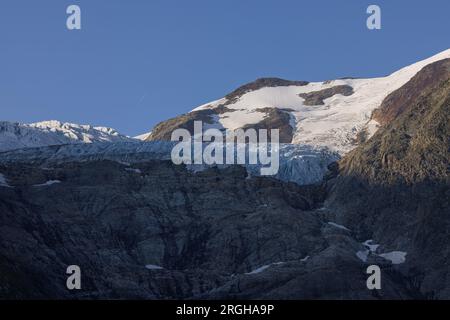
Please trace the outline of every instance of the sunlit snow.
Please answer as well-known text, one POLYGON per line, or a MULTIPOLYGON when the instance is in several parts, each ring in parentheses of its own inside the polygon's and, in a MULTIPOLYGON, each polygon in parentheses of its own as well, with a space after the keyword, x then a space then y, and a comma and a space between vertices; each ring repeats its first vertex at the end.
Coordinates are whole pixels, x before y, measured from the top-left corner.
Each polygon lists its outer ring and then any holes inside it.
POLYGON ((346 227, 342 225, 334 223, 335 222, 328 222, 328 224, 336 228, 348 231, 349 231, 351 230, 346 227))
POLYGON ((149 264, 145 266, 146 269, 151 270, 161 270, 165 268, 162 267, 157 265, 149 264))
MULTIPOLYGON (((450 50, 446 50, 434 56, 406 67, 385 77, 364 79, 343 79, 321 82, 312 82, 304 86, 290 86, 266 87, 243 94, 238 100, 225 105, 231 111, 220 114, 219 119, 220 125, 227 129, 234 129, 242 127, 248 124, 255 124, 264 119, 265 113, 256 109, 269 108, 291 109, 290 113, 293 117, 291 124, 295 130, 293 143, 306 145, 327 147, 342 154, 346 153, 355 147, 354 141, 358 132, 365 130, 370 138, 379 126, 371 117, 372 111, 380 106, 385 97, 408 82, 411 78, 425 66, 433 62, 450 57, 450 50), (339 85, 347 85, 353 88, 354 94, 347 96, 337 94, 324 100, 324 105, 308 106, 304 104, 304 99, 299 94, 327 89, 339 85)), ((212 108, 227 102, 225 98, 201 105, 193 110, 212 108)))
POLYGON ((380 257, 382 257, 387 260, 390 260, 392 264, 400 264, 405 262, 407 253, 406 252, 398 251, 394 251, 392 252, 391 252, 379 254, 380 257))

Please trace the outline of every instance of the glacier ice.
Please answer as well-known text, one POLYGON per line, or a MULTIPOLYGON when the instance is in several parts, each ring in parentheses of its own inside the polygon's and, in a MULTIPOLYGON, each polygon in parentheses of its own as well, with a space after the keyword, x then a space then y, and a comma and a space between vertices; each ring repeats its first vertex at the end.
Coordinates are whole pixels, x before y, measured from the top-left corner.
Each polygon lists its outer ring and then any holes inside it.
MULTIPOLYGON (((45 167, 49 167, 53 164, 70 161, 84 161, 109 160, 129 164, 143 162, 150 160, 171 160, 171 151, 176 142, 158 141, 150 141, 148 142, 127 142, 107 143, 71 144, 32 148, 27 148, 0 153, 0 164, 13 163, 32 163, 45 167)), ((320 182, 326 172, 329 164, 339 159, 339 154, 331 151, 325 147, 314 147, 305 145, 287 144, 280 144, 280 167, 278 173, 273 177, 281 180, 292 182, 302 185, 320 182)), ((246 165, 249 175, 258 176, 262 164, 246 165)), ((187 165, 188 169, 194 171, 202 171, 212 166, 202 165, 187 165)), ((211 165, 221 168, 229 165, 211 165)))

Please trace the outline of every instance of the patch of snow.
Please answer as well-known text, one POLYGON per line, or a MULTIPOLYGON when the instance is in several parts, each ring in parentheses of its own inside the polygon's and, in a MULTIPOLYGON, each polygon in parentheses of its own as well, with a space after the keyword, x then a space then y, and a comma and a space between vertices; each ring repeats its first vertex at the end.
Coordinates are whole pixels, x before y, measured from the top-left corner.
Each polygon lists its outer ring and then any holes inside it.
POLYGON ((374 245, 373 240, 367 240, 362 244, 370 250, 370 252, 375 253, 377 249, 379 246, 379 244, 375 244, 374 245))
POLYGON ((238 106, 234 106, 233 111, 223 113, 219 117, 219 121, 221 125, 225 128, 230 130, 234 130, 245 126, 249 124, 255 124, 263 120, 266 116, 266 112, 262 112, 255 109, 260 109, 258 108, 253 109, 245 108, 240 108, 238 104, 238 106))
POLYGON ((146 267, 145 268, 149 270, 161 270, 165 268, 162 267, 157 265, 149 264, 144 266, 146 267))
POLYGON ((407 252, 397 251, 393 251, 391 252, 379 254, 380 257, 382 257, 387 260, 390 260, 392 264, 400 264, 405 262, 406 260, 406 258, 407 252))
POLYGON ((370 120, 365 126, 365 131, 366 129, 367 135, 368 137, 372 137, 379 128, 380 126, 378 122, 374 120, 370 120))
POLYGON ((43 187, 61 183, 61 181, 57 180, 50 180, 42 184, 38 184, 32 186, 36 187, 43 187))
POLYGON ((196 111, 200 110, 209 109, 217 107, 222 104, 226 103, 227 101, 227 99, 226 98, 223 98, 216 100, 202 105, 197 107, 191 111, 196 111))
POLYGON ((130 168, 125 168, 126 171, 128 171, 140 174, 142 173, 140 169, 130 168))
POLYGON ((311 257, 309 255, 303 258, 299 260, 302 262, 305 262, 311 257))
POLYGON ((250 272, 246 273, 248 275, 260 273, 262 272, 271 266, 270 263, 269 265, 265 265, 258 268, 250 272))
POLYGON ((369 255, 372 254, 383 258, 387 260, 391 261, 392 264, 400 264, 405 262, 407 253, 402 251, 394 251, 386 253, 377 254, 376 252, 378 248, 381 245, 373 243, 373 240, 367 240, 361 244, 368 249, 363 251, 359 251, 355 254, 363 261, 366 262, 369 255))
POLYGON ((134 137, 134 139, 140 140, 143 141, 145 140, 150 136, 151 132, 147 132, 149 133, 145 133, 134 137))
POLYGON ((273 263, 266 265, 262 266, 250 272, 244 274, 249 275, 256 274, 260 273, 264 271, 270 267, 274 265, 280 265, 285 263, 283 262, 275 262, 277 263, 273 263))
POLYGON ((356 256, 361 260, 364 262, 366 262, 369 254, 370 252, 370 250, 363 250, 365 251, 360 251, 356 252, 356 256))
POLYGON ((328 222, 328 224, 336 228, 348 231, 349 231, 351 230, 346 227, 342 225, 334 223, 335 222, 328 222))
POLYGON ((5 176, 1 173, 0 174, 0 187, 6 187, 10 188, 13 187, 9 185, 7 180, 5 176))

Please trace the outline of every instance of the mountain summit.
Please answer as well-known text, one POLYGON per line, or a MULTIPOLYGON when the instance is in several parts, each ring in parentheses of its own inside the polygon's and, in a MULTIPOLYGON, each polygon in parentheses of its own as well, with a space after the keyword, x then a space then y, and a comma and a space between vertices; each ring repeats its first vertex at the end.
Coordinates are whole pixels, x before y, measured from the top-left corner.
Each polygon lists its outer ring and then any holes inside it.
POLYGON ((193 131, 193 121, 200 120, 207 124, 207 128, 216 128, 221 130, 245 128, 266 129, 280 129, 280 142, 328 147, 332 150, 344 154, 351 150, 361 142, 372 136, 381 124, 372 114, 389 94, 402 87, 424 67, 438 60, 450 58, 450 49, 401 69, 385 77, 362 79, 347 78, 320 82, 292 81, 275 78, 262 78, 241 87, 221 99, 204 104, 187 113, 160 123, 156 126, 145 140, 169 140, 173 129, 184 128, 193 131))
POLYGON ((53 120, 27 124, 23 124, 4 121, 0 123, 0 151, 4 151, 23 148, 65 144, 103 142, 116 142, 135 141, 132 138, 122 135, 112 128, 104 127, 96 127, 89 125, 81 125, 70 123, 65 123, 53 120))

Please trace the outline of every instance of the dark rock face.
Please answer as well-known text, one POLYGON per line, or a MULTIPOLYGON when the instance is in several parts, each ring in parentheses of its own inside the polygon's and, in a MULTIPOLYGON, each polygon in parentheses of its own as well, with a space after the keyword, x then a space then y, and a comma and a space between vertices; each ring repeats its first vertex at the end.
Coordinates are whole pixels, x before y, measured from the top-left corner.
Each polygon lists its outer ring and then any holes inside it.
POLYGON ((426 66, 407 83, 406 85, 387 96, 380 107, 373 112, 372 117, 381 124, 384 125, 392 121, 409 107, 417 97, 417 93, 426 94, 434 90, 436 86, 440 84, 444 80, 448 78, 450 67, 450 59, 445 59, 426 66))
POLYGON ((172 132, 177 129, 186 129, 192 134, 194 131, 194 121, 201 121, 206 124, 210 124, 214 123, 213 116, 223 109, 207 109, 203 110, 200 110, 181 115, 162 122, 156 125, 149 136, 144 140, 149 141, 162 140, 166 141, 170 141, 171 139, 172 132))
POLYGON ((353 94, 353 88, 348 85, 340 85, 317 91, 299 94, 299 96, 305 99, 304 104, 308 106, 320 105, 324 105, 324 100, 333 96, 337 94, 341 94, 345 96, 349 96, 353 94))
POLYGON ((252 128, 256 130, 263 129, 268 129, 268 139, 270 142, 271 136, 271 129, 279 129, 279 143, 291 143, 294 135, 294 130, 291 124, 291 117, 293 117, 289 111, 276 108, 261 108, 255 110, 266 114, 264 119, 258 123, 244 126, 243 129, 245 130, 249 128, 252 128))
POLYGON ((266 178, 247 178, 244 168, 232 167, 222 170, 212 169, 197 173, 192 173, 169 162, 157 161, 133 165, 133 169, 109 160, 79 163, 68 163, 52 168, 41 169, 33 166, 2 167, 1 171, 6 172, 10 187, 0 187, 0 298, 226 298, 375 298, 384 296, 397 298, 410 297, 406 285, 395 277, 387 260, 380 263, 386 271, 385 290, 377 295, 366 289, 365 264, 356 257, 355 252, 363 248, 350 232, 329 225, 319 207, 324 199, 324 190, 319 186, 302 187, 266 178), (78 264, 82 271, 82 291, 70 292, 65 287, 67 265, 78 264), (58 178, 60 183, 47 186, 34 186, 58 178), (156 265, 164 269, 146 269, 145 265, 156 265))

